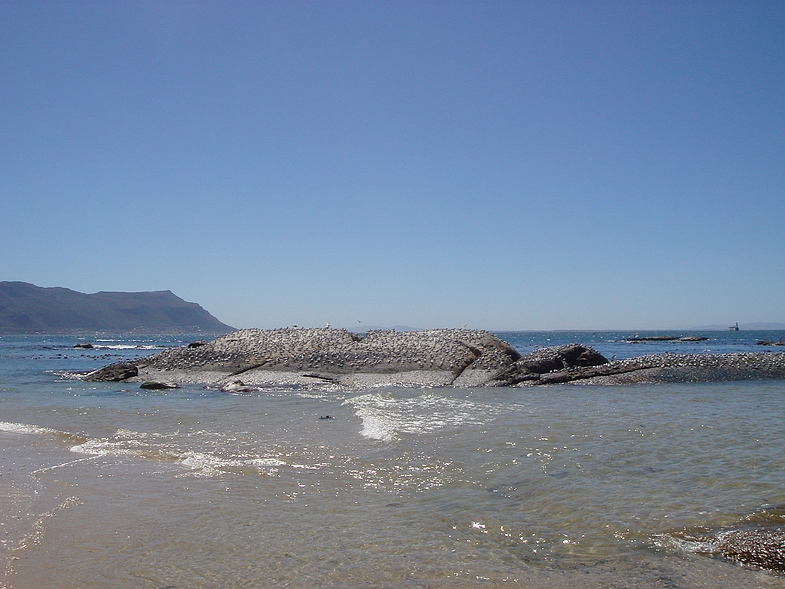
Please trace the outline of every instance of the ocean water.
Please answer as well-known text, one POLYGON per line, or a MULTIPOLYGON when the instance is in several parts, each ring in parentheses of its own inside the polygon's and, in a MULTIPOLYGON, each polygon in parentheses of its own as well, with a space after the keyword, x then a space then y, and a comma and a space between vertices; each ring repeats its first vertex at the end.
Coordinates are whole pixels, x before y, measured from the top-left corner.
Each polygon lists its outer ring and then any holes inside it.
MULTIPOLYGON (((693 588, 785 587, 785 576, 737 565, 706 554, 704 545, 684 540, 684 531, 734 529, 759 517, 782 518, 785 499, 785 381, 615 386, 559 385, 533 388, 441 389, 382 388, 363 390, 277 388, 235 396, 195 386, 151 392, 126 383, 84 383, 69 374, 184 343, 190 338, 94 337, 92 350, 75 349, 76 337, 4 337, 0 337, 0 588, 247 588, 264 587, 407 588, 486 587, 693 588)), ((589 332, 523 332, 498 334, 524 352, 542 346, 576 341, 592 345, 610 359, 665 351, 710 352, 782 350, 754 345, 758 339, 780 340, 785 332, 707 332, 707 341, 623 343, 633 333, 589 332)))

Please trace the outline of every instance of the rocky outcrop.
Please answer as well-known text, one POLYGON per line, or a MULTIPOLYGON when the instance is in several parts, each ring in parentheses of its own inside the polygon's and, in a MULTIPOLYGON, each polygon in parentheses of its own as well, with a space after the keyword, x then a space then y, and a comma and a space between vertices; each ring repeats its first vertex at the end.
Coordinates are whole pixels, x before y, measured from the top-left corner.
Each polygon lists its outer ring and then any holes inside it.
POLYGON ((497 386, 513 386, 524 382, 535 384, 566 382, 573 380, 579 374, 576 369, 603 365, 608 364, 608 360, 592 348, 578 344, 570 344, 559 346, 538 349, 522 357, 503 370, 492 381, 497 386))
POLYGON ((89 373, 83 377, 84 380, 95 381, 104 381, 115 382, 124 381, 138 376, 138 368, 134 361, 124 361, 118 363, 112 364, 89 373))
POLYGON ((369 331, 364 337, 342 329, 316 328, 288 328, 273 330, 241 330, 199 345, 173 348, 154 355, 109 366, 83 376, 86 380, 111 381, 125 380, 194 383, 239 389, 277 385, 311 386, 330 384, 353 387, 366 387, 386 385, 419 386, 526 386, 563 383, 622 384, 653 382, 689 382, 758 379, 785 379, 785 355, 769 352, 727 354, 662 354, 642 356, 610 362, 591 347, 575 344, 538 349, 522 357, 507 343, 485 331, 449 329, 401 332, 382 330, 369 331))
MULTIPOLYGON (((240 330, 196 347, 187 346, 167 350, 155 355, 133 361, 139 373, 130 376, 134 380, 178 381, 223 386, 239 380, 243 387, 258 385, 332 383, 350 386, 370 386, 382 384, 401 384, 443 386, 454 384, 473 386, 487 383, 501 370, 513 364, 520 356, 510 345, 485 331, 452 329, 400 332, 381 330, 369 331, 364 337, 342 329, 319 328, 289 328, 273 330, 240 330)), ((122 368, 116 365, 87 374, 84 378, 88 380, 115 380, 122 368)))
POLYGON ((640 356, 611 362, 605 365, 588 368, 573 369, 570 380, 586 384, 623 384, 673 382, 707 382, 772 379, 785 379, 785 354, 766 352, 748 353, 704 354, 680 354, 670 353, 640 356))

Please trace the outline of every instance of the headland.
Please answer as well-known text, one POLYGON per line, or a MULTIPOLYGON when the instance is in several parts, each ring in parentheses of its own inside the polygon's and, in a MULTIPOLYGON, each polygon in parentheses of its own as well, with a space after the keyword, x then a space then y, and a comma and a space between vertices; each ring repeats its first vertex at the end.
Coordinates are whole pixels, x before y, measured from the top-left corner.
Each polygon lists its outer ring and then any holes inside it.
POLYGON ((233 328, 221 322, 196 303, 185 301, 170 291, 138 292, 102 292, 87 294, 60 287, 46 288, 23 282, 0 281, 0 334, 109 333, 223 334, 231 332, 233 328))

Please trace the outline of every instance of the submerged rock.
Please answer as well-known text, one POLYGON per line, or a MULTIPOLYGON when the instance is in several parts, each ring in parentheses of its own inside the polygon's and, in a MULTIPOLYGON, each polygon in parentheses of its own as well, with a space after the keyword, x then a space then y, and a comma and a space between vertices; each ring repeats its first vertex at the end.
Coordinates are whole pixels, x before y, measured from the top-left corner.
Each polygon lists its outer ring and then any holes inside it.
POLYGON ((785 527, 785 505, 767 505, 746 517, 737 529, 723 531, 717 535, 717 547, 723 557, 745 565, 779 571, 785 571, 785 527))
POLYGON ((688 551, 729 560, 745 566, 775 571, 785 571, 785 512, 781 506, 768 506, 764 509, 748 516, 732 527, 713 531, 703 528, 682 531, 664 535, 676 540, 678 546, 687 547, 688 551))
POLYGON ((785 531, 781 528, 770 529, 736 530, 720 533, 716 541, 717 550, 725 558, 742 564, 772 570, 785 571, 785 531))

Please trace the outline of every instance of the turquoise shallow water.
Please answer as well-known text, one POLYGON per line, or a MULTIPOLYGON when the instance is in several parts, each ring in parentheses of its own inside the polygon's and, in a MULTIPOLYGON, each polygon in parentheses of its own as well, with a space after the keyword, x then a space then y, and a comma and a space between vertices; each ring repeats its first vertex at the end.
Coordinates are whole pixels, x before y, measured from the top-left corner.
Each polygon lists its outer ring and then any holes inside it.
MULTIPOLYGON (((785 381, 613 387, 557 386, 517 389, 372 389, 361 391, 274 389, 246 395, 229 395, 196 387, 150 392, 122 383, 82 383, 66 374, 189 340, 108 338, 95 350, 75 350, 73 338, 0 338, 0 532, 4 587, 391 587, 785 587, 785 578, 701 555, 697 546, 679 540, 682 530, 732 528, 764 511, 780 513, 785 502, 785 410, 785 381)), ((779 339, 781 334, 717 333, 706 342, 625 344, 621 340, 631 333, 530 333, 500 334, 524 352, 534 347, 576 341, 593 345, 609 357, 668 351, 760 351, 756 339, 779 339)))

